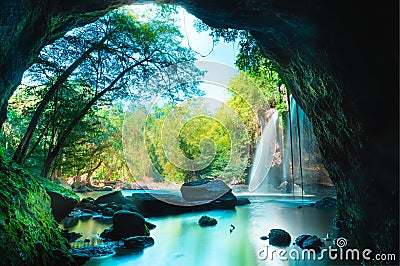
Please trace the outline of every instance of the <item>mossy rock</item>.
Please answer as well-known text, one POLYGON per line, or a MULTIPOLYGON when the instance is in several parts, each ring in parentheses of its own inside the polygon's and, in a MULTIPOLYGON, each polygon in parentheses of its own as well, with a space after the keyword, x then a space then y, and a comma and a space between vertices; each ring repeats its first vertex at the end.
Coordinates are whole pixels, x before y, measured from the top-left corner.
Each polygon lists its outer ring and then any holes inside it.
POLYGON ((40 177, 38 179, 45 189, 47 193, 51 199, 51 205, 54 217, 57 222, 59 222, 69 214, 78 203, 80 199, 78 195, 74 192, 55 183, 47 179, 40 177))
POLYGON ((0 180, 1 184, 0 191, 0 262, 4 265, 56 265, 62 263, 62 265, 73 265, 74 261, 68 252, 66 239, 63 238, 52 213, 50 198, 38 178, 34 178, 25 171, 18 167, 0 159, 0 180))
POLYGON ((205 216, 203 216, 199 219, 198 224, 202 227, 215 226, 217 224, 217 220, 214 218, 204 215, 205 216))

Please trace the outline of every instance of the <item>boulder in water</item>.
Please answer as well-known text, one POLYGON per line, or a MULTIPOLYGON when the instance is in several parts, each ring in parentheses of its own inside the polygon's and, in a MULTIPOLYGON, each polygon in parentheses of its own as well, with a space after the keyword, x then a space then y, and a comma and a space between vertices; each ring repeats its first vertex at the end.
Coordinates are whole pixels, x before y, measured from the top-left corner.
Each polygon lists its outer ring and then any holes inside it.
POLYGON ((236 206, 243 206, 251 203, 249 199, 245 197, 235 197, 237 198, 236 201, 236 206))
POLYGON ((113 226, 104 230, 100 235, 103 238, 114 240, 119 240, 127 237, 136 236, 149 236, 149 230, 146 225, 144 217, 138 213, 127 211, 119 211, 114 214, 113 219, 113 226))
POLYGON ((124 241, 124 245, 126 248, 138 250, 142 250, 147 247, 154 245, 154 243, 155 243, 153 238, 149 236, 133 236, 135 237, 130 237, 125 239, 124 241))
POLYGON ((203 216, 199 219, 198 223, 201 227, 214 226, 217 224, 217 220, 214 218, 207 216, 203 216))
POLYGON ((84 235, 81 233, 74 232, 70 232, 66 229, 65 229, 63 230, 62 231, 62 235, 66 240, 67 238, 68 243, 74 242, 75 241, 84 235))
POLYGON ((104 203, 112 205, 113 203, 124 204, 131 203, 131 201, 123 196, 121 191, 115 191, 101 196, 94 201, 94 204, 97 205, 103 203, 104 205, 104 203))
POLYGON ((285 231, 281 229, 271 229, 268 236, 269 239, 269 243, 274 246, 281 246, 279 247, 289 246, 291 241, 291 237, 290 234, 285 231))
POLYGON ((54 217, 57 222, 59 222, 67 216, 74 208, 78 204, 79 200, 79 196, 77 196, 74 192, 54 183, 49 180, 44 178, 40 178, 41 182, 51 199, 51 206, 54 217))
POLYGON ((332 197, 326 197, 320 200, 315 203, 314 207, 320 209, 327 209, 336 208, 336 199, 332 197))
POLYGON ((113 216, 115 212, 112 208, 107 207, 102 210, 102 215, 105 216, 113 216))
POLYGON ((222 181, 218 180, 205 179, 200 181, 188 182, 184 183, 181 187, 181 193, 183 198, 187 201, 210 201, 218 199, 227 194, 232 194, 231 188, 222 181))
POLYGON ((319 252, 321 252, 321 247, 325 246, 325 243, 319 238, 315 235, 311 236, 312 235, 302 235, 298 237, 297 237, 295 241, 296 245, 303 249, 310 249, 314 250, 318 253, 319 252))

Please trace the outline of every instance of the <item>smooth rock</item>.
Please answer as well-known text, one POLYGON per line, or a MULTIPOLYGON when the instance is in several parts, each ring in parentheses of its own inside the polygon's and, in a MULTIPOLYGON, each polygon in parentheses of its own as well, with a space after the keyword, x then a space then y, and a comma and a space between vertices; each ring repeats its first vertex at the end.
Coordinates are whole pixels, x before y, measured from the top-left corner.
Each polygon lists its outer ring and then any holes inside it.
POLYGON ((332 197, 326 197, 320 200, 315 203, 314 207, 320 209, 329 209, 336 208, 336 199, 332 197))
POLYGON ((115 212, 112 208, 106 207, 108 208, 104 208, 102 211, 102 215, 107 216, 112 216, 116 213, 115 212))
POLYGON ((217 224, 217 220, 214 218, 207 216, 203 216, 199 219, 198 223, 201 227, 214 226, 217 224))
POLYGON ((291 237, 290 234, 285 231, 281 229, 271 229, 268 236, 269 238, 269 243, 274 246, 280 246, 284 247, 285 246, 289 246, 291 241, 291 237))
POLYGON ((215 200, 223 196, 228 193, 232 194, 232 189, 221 180, 214 180, 207 179, 198 181, 191 182, 187 182, 182 185, 180 190, 183 198, 188 201, 210 201, 215 200))
POLYGON ((295 244, 299 246, 300 248, 305 249, 310 249, 314 250, 318 253, 319 252, 321 252, 321 247, 325 246, 325 243, 319 238, 315 235, 311 236, 312 235, 302 235, 298 237, 297 237, 295 241, 295 244))
POLYGON ((246 205, 251 204, 251 203, 249 199, 245 197, 236 197, 236 206, 242 206, 246 205))
POLYGON ((154 243, 155 243, 153 238, 149 236, 133 236, 135 237, 131 237, 124 239, 124 245, 126 248, 133 249, 142 250, 147 247, 154 245, 154 243))
POLYGON ((50 197, 51 201, 51 206, 54 217, 57 222, 59 222, 67 216, 74 208, 78 204, 79 200, 79 196, 72 191, 52 182, 50 180, 40 177, 40 181, 44 188, 45 188, 46 192, 50 197))
POLYGON ((114 240, 119 240, 123 238, 134 236, 149 236, 149 230, 146 225, 144 217, 138 213, 127 211, 119 211, 114 214, 113 219, 113 226, 104 230, 100 235, 103 238, 114 240))
POLYGON ((102 203, 112 204, 114 203, 125 204, 130 203, 130 200, 128 199, 123 196, 121 191, 114 191, 116 192, 112 192, 105 195, 103 195, 96 199, 94 202, 95 205, 98 205, 102 203))
POLYGON ((68 243, 74 242, 75 241, 79 238, 84 234, 75 232, 70 232, 66 229, 63 230, 62 231, 62 235, 66 240, 67 238, 68 243))

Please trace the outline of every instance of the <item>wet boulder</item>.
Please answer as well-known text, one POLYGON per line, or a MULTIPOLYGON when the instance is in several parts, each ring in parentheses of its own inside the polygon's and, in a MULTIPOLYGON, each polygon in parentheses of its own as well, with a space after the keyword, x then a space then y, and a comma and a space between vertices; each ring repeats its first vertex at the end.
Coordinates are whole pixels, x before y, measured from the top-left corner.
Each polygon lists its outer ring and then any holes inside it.
POLYGON ((74 242, 75 241, 84 235, 81 233, 74 232, 70 232, 66 229, 65 229, 63 230, 62 231, 62 235, 66 240, 67 238, 68 243, 74 242))
POLYGON ((121 240, 121 239, 133 236, 149 236, 149 230, 146 225, 144 217, 140 214, 135 212, 125 211, 117 211, 113 216, 113 226, 104 230, 100 235, 103 238, 113 240, 121 240))
POLYGON ((107 207, 102 210, 102 215, 105 216, 113 216, 115 212, 112 208, 107 207))
POLYGON ((82 209, 88 209, 95 210, 96 208, 94 204, 94 199, 90 197, 86 197, 88 198, 82 198, 80 202, 78 203, 76 207, 82 209))
POLYGON ((156 228, 156 225, 152 223, 146 221, 145 223, 147 228, 150 230, 152 230, 156 228))
POLYGON ((321 247, 325 246, 325 243, 319 238, 315 235, 311 236, 312 235, 300 235, 300 236, 296 238, 295 243, 298 246, 303 249, 309 249, 314 250, 318 253, 319 252, 321 252, 321 247))
POLYGON ((79 196, 78 196, 72 191, 65 188, 60 185, 54 183, 49 180, 44 178, 40 178, 41 183, 44 187, 51 200, 51 206, 54 217, 57 222, 59 222, 67 216, 74 208, 78 204, 79 200, 79 196))
POLYGON ((291 238, 290 234, 285 231, 281 229, 271 229, 268 236, 269 240, 269 243, 274 246, 278 246, 282 247, 289 246, 291 242, 291 238))
POLYGON ((217 224, 217 220, 214 218, 207 216, 203 216, 199 219, 198 223, 201 227, 214 226, 217 224))
POLYGON ((329 209, 336 208, 336 199, 332 197, 326 197, 316 202, 315 203, 314 207, 320 209, 329 209))
POLYGON ((247 205, 251 203, 249 199, 245 197, 235 197, 237 198, 236 201, 236 206, 242 206, 247 205))
POLYGON ((220 180, 214 180, 206 179, 198 181, 191 182, 187 182, 182 185, 180 190, 183 198, 187 201, 212 201, 220 198, 226 195, 229 197, 233 196, 231 188, 222 181, 220 180))
POLYGON ((126 248, 138 250, 142 250, 147 247, 154 245, 154 243, 155 243, 153 238, 149 236, 133 236, 135 237, 131 237, 124 239, 124 245, 126 248))
POLYGON ((131 203, 131 201, 123 196, 122 192, 120 191, 115 191, 101 196, 97 198, 94 202, 95 205, 104 204, 111 204, 109 205, 116 204, 126 204, 131 203))

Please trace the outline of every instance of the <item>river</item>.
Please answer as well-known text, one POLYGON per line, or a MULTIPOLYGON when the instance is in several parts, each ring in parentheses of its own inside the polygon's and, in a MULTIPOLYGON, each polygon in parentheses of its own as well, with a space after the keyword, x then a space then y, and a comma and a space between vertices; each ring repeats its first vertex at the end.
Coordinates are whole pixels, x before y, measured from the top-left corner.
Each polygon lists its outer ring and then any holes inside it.
MULTIPOLYGON (((84 265, 179 265, 189 265, 193 266, 208 265, 242 266, 247 265, 330 265, 335 263, 326 259, 322 260, 293 260, 287 255, 279 259, 277 253, 281 249, 268 246, 268 241, 261 240, 260 236, 267 236, 270 229, 278 228, 287 231, 292 237, 292 241, 301 234, 309 234, 323 237, 332 232, 332 221, 336 210, 322 210, 307 206, 321 197, 311 196, 305 197, 303 201, 300 197, 293 198, 290 194, 248 195, 252 204, 236 207, 236 211, 219 210, 145 219, 158 226, 150 232, 155 241, 154 246, 147 248, 139 254, 116 254, 111 256, 92 259, 84 265), (217 219, 217 226, 202 228, 196 222, 203 215, 207 215, 217 219), (234 225, 235 229, 231 232, 230 226, 234 225), (277 251, 271 255, 271 251, 277 251), (269 253, 267 258, 264 256, 269 253)), ((84 233, 79 243, 73 243, 73 247, 101 243, 101 239, 97 236, 106 228, 112 225, 111 221, 97 221, 93 219, 81 220, 76 224, 71 226, 64 226, 71 231, 84 233), (86 238, 90 239, 90 243, 81 242, 86 238)), ((284 249, 289 253, 292 248, 301 251, 297 246, 291 245, 284 249)), ((96 198, 103 193, 85 194, 96 198)), ((131 195, 132 191, 123 191, 123 195, 131 195)))

